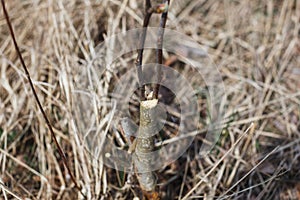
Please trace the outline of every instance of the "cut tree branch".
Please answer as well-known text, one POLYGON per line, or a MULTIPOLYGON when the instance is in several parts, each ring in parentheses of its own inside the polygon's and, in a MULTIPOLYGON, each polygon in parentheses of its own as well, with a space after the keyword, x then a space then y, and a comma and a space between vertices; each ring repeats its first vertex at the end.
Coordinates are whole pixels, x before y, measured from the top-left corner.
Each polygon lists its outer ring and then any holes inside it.
POLYGON ((142 101, 140 107, 140 125, 139 127, 135 153, 136 157, 135 162, 135 166, 137 171, 137 175, 141 188, 145 191, 150 192, 155 190, 156 182, 156 178, 155 174, 152 169, 153 162, 153 158, 152 154, 155 149, 154 144, 154 137, 157 130, 157 123, 156 118, 157 120, 156 112, 158 100, 156 99, 150 100, 142 101))
POLYGON ((159 132, 157 118, 158 120, 157 111, 159 86, 162 78, 161 71, 161 67, 163 58, 162 52, 164 31, 167 19, 169 0, 164 0, 162 4, 159 4, 151 8, 151 4, 150 0, 146 0, 146 12, 143 24, 143 30, 140 39, 138 54, 136 61, 137 72, 141 91, 140 96, 141 101, 140 104, 140 124, 136 140, 135 155, 135 163, 134 161, 137 176, 141 187, 143 191, 145 196, 148 194, 152 195, 156 194, 155 190, 156 184, 156 176, 153 170, 153 164, 155 161, 155 148, 154 144, 155 136, 159 132), (161 14, 160 26, 158 31, 158 35, 156 51, 156 64, 155 68, 157 79, 157 83, 153 86, 153 90, 154 96, 150 99, 147 98, 145 94, 145 84, 143 78, 143 73, 142 64, 143 54, 147 30, 151 16, 154 13, 161 14))

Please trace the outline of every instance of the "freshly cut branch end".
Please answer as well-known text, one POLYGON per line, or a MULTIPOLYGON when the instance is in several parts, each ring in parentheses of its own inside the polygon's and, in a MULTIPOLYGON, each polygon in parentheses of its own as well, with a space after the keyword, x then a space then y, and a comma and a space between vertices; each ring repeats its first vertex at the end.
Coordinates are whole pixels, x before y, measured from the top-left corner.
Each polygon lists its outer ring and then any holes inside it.
POLYGON ((151 109, 157 106, 158 102, 158 99, 153 99, 151 100, 142 101, 141 104, 141 108, 143 108, 147 110, 147 109, 151 109))

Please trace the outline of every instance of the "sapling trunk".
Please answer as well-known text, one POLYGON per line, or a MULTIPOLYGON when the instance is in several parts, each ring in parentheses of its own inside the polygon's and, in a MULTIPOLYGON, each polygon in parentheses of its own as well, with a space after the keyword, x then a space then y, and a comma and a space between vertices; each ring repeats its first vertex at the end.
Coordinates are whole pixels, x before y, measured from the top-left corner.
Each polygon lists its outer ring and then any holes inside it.
MULTIPOLYGON (((138 56, 136 60, 137 73, 139 82, 139 86, 141 87, 140 94, 141 103, 140 104, 140 124, 136 140, 135 155, 134 163, 137 172, 137 176, 141 187, 144 192, 149 192, 155 194, 156 178, 153 169, 156 160, 155 153, 154 136, 159 132, 160 128, 158 121, 160 117, 159 116, 158 99, 159 89, 159 85, 162 78, 161 73, 160 66, 162 63, 162 54, 163 40, 164 30, 166 23, 167 19, 168 7, 171 0, 163 0, 163 4, 159 4, 153 7, 150 0, 146 0, 145 8, 146 14, 144 18, 143 27, 143 31, 140 37, 139 47, 138 52, 138 56), (153 94, 152 100, 146 100, 145 91, 145 86, 143 78, 142 63, 144 46, 147 32, 147 29, 152 13, 162 14, 158 36, 157 45, 157 61, 156 72, 158 81, 152 90, 153 94)), ((134 148, 134 147, 129 149, 130 154, 134 148)), ((154 199, 153 197, 150 199, 154 199)))
POLYGON ((156 99, 151 100, 141 101, 140 108, 140 125, 137 137, 137 141, 135 151, 136 158, 135 161, 135 165, 137 172, 140 185, 144 191, 154 191, 156 184, 156 178, 155 173, 151 170, 153 170, 153 163, 155 162, 155 158, 153 152, 155 150, 154 143, 154 137, 158 131, 158 125, 157 118, 158 120, 157 111, 158 100, 156 99))

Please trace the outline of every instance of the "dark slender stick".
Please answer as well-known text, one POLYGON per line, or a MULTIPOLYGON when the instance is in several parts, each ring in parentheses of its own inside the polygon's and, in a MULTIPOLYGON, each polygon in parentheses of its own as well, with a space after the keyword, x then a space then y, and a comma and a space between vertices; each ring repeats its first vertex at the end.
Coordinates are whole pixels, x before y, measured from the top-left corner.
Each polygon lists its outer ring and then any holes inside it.
POLYGON ((160 26, 158 32, 158 36, 156 54, 157 64, 156 66, 157 82, 154 87, 153 93, 153 97, 154 99, 158 99, 159 90, 160 84, 159 84, 162 78, 161 66, 163 61, 163 51, 162 46, 163 48, 163 43, 164 31, 167 19, 168 12, 168 8, 170 1, 171 0, 164 0, 164 3, 166 8, 165 12, 162 13, 160 22, 160 26))
POLYGON ((58 150, 59 154, 62 159, 64 164, 67 169, 67 170, 70 175, 71 179, 75 185, 76 188, 80 191, 83 196, 86 196, 81 192, 81 187, 77 184, 76 180, 69 167, 67 163, 67 159, 64 153, 57 140, 53 130, 50 122, 42 106, 38 97, 31 79, 30 75, 23 58, 18 45, 16 41, 14 32, 10 21, 9 16, 6 9, 4 0, 1 0, 2 5, 4 14, 9 28, 10 32, 16 51, 21 62, 21 64, 24 70, 28 80, 34 96, 40 110, 43 116, 50 131, 51 135, 52 138, 58 150))
POLYGON ((150 8, 151 8, 151 4, 150 0, 146 0, 145 9, 146 14, 143 22, 143 30, 141 35, 140 38, 138 53, 138 55, 136 61, 136 65, 138 74, 138 78, 141 89, 140 97, 142 101, 146 99, 145 94, 145 87, 143 77, 142 66, 144 46, 147 33, 147 28, 149 24, 150 19, 153 12, 152 11, 150 8))
POLYGON ((148 11, 151 7, 151 0, 146 0, 145 4, 145 8, 146 14, 148 11))

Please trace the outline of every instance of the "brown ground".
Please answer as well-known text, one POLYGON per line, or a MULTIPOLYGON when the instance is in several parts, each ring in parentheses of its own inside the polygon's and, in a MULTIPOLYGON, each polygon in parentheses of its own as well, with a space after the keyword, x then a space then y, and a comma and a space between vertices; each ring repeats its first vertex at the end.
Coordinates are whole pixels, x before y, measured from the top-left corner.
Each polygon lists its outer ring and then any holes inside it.
MULTIPOLYGON (((188 35, 206 48, 213 62, 218 66, 226 89, 227 99, 224 109, 225 124, 220 138, 212 152, 205 158, 197 157, 202 138, 198 135, 189 149, 175 162, 158 171, 159 194, 165 199, 300 199, 300 92, 300 0, 242 0, 238 1, 228 0, 172 0, 167 27, 188 35)), ((89 162, 84 150, 74 132, 72 111, 76 102, 72 101, 70 92, 73 88, 72 81, 76 78, 77 70, 87 65, 96 45, 112 34, 142 26, 143 14, 143 6, 140 1, 135 0, 67 1, 7 0, 6 3, 21 51, 27 65, 44 108, 52 123, 57 137, 69 160, 69 164, 75 175, 78 183, 84 188, 85 195, 92 199, 131 199, 142 195, 135 177, 106 167, 102 164, 89 162)), ((0 18, 0 145, 0 199, 28 198, 33 199, 72 199, 79 198, 80 194, 74 187, 52 141, 47 127, 34 99, 12 43, 1 7, 0 18)), ((101 92, 108 93, 120 73, 129 69, 124 66, 124 62, 132 63, 136 55, 133 51, 131 57, 127 55, 125 60, 119 62, 113 70, 114 78, 103 76, 101 92)), ((103 124, 103 131, 109 125, 108 116, 111 108, 102 105, 99 117, 103 124)), ((185 63, 181 60, 166 54, 164 58, 167 62, 172 62, 172 67, 184 71, 185 63)), ((157 25, 160 18, 154 17, 151 21, 151 26, 157 25)), ((194 85, 200 84, 195 80, 191 80, 194 85)))

